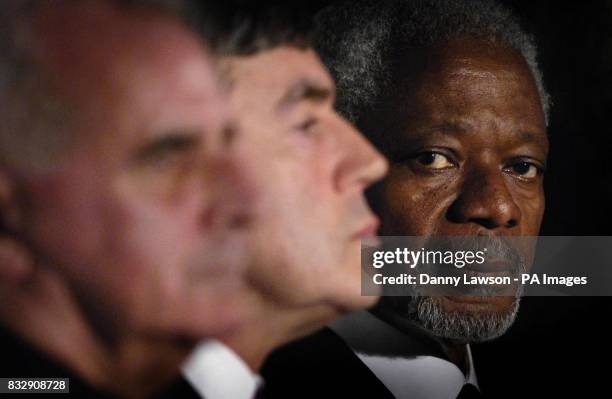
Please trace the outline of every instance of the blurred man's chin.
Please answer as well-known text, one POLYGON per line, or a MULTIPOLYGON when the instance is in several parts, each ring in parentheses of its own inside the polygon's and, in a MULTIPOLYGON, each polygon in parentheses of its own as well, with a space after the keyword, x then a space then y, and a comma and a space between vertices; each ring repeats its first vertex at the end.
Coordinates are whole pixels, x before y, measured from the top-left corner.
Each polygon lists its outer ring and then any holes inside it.
POLYGON ((349 301, 341 308, 341 313, 347 313, 360 310, 367 309, 373 307, 377 303, 380 298, 379 296, 371 295, 363 295, 359 294, 359 296, 354 297, 349 301))
POLYGON ((359 265, 352 262, 349 269, 344 269, 345 273, 337 274, 336 279, 337 282, 331 293, 331 299, 335 304, 341 314, 357 311, 369 308, 375 305, 380 298, 381 291, 381 287, 376 285, 368 285, 369 279, 364 280, 359 269, 359 265))

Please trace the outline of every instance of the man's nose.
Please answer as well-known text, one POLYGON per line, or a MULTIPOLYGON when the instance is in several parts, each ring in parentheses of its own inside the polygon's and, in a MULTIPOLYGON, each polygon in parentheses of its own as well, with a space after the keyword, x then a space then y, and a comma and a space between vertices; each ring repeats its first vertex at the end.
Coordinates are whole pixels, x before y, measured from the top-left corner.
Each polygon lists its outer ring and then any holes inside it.
POLYGON ((223 155, 209 158, 206 165, 206 182, 204 190, 206 191, 206 208, 203 218, 203 225, 235 230, 244 230, 250 226, 254 218, 258 196, 256 192, 256 188, 246 169, 236 157, 229 155, 223 155))
POLYGON ((336 172, 336 180, 339 191, 356 186, 363 190, 373 183, 385 176, 388 169, 388 163, 385 157, 377 151, 367 139, 351 125, 343 119, 340 123, 343 133, 343 139, 341 144, 343 149, 342 157, 336 172))
POLYGON ((474 223, 489 229, 512 228, 518 226, 521 220, 521 211, 514 199, 502 171, 496 170, 475 172, 465 177, 460 188, 460 193, 449 209, 447 215, 448 219, 455 223, 474 223))

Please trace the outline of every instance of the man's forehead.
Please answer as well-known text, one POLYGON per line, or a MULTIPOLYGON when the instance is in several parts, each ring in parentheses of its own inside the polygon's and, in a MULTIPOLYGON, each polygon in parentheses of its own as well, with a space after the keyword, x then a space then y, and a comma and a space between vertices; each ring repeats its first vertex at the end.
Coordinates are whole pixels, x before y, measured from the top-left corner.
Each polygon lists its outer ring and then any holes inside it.
POLYGON ((110 140, 126 136, 136 139, 145 137, 157 131, 180 130, 207 132, 218 132, 228 119, 225 99, 221 94, 215 78, 212 62, 198 36, 182 25, 178 19, 159 13, 152 13, 145 9, 114 8, 112 2, 96 1, 80 7, 76 1, 72 7, 41 9, 39 25, 41 40, 41 60, 49 74, 53 91, 67 104, 78 123, 79 132, 85 129, 93 134, 104 133, 110 140), (118 134, 107 135, 106 131, 118 134))
POLYGON ((432 49, 432 55, 422 66, 422 71, 404 76, 404 83, 398 94, 404 93, 405 107, 414 110, 411 114, 425 113, 436 119, 435 124, 462 125, 460 119, 464 117, 468 118, 473 115, 487 116, 509 120, 517 124, 525 125, 532 130, 544 131, 544 117, 538 90, 530 71, 522 57, 515 58, 516 53, 510 56, 511 62, 505 63, 495 59, 497 52, 483 53, 475 53, 471 50, 464 52, 460 49, 453 48, 448 54, 440 49, 432 49))
MULTIPOLYGON (((456 50, 451 53, 442 52, 430 62, 437 64, 422 72, 428 79, 427 81, 435 85, 445 85, 447 89, 451 89, 450 85, 462 86, 492 93, 501 89, 507 90, 516 89, 526 91, 533 91, 539 102, 539 96, 534 79, 524 59, 520 56, 512 56, 505 60, 496 58, 496 54, 475 54, 471 52, 465 53, 456 50)), ((425 68, 430 67, 426 64, 425 68)))
POLYGON ((475 65, 482 69, 492 69, 509 66, 514 68, 518 66, 523 67, 527 67, 527 63, 521 52, 514 48, 504 44, 491 41, 491 40, 468 36, 461 36, 452 39, 440 41, 419 49, 417 49, 417 53, 426 61, 426 65, 431 67, 437 64, 452 65, 475 65))
POLYGON ((302 49, 287 45, 264 51, 254 55, 225 57, 222 63, 225 76, 232 88, 239 86, 248 90, 266 92, 268 101, 277 105, 279 101, 293 97, 299 97, 299 92, 310 91, 318 92, 327 91, 333 93, 335 87, 331 77, 316 54, 312 49, 302 49))
POLYGON ((533 142, 546 140, 546 130, 544 116, 537 90, 529 84, 525 84, 512 77, 507 80, 498 76, 491 78, 480 74, 476 77, 453 79, 441 83, 437 88, 430 86, 426 93, 417 94, 413 103, 409 105, 415 108, 415 112, 420 112, 422 116, 426 116, 431 126, 436 126, 439 130, 449 133, 458 134, 483 130, 497 130, 516 134, 533 142))
POLYGON ((428 46, 410 49, 398 54, 394 74, 404 91, 425 86, 427 91, 433 86, 443 90, 452 90, 453 86, 463 85, 469 88, 492 91, 501 88, 519 87, 523 90, 528 89, 534 89, 538 102, 539 97, 535 80, 525 59, 521 53, 513 48, 481 39, 468 37, 462 37, 454 39, 435 43, 428 46))
POLYGON ((41 7, 37 15, 37 25, 40 37, 40 60, 48 66, 60 87, 77 88, 79 79, 84 83, 88 81, 95 83, 95 77, 119 82, 136 64, 141 71, 149 64, 150 68, 157 67, 169 72, 176 66, 176 58, 185 59, 190 56, 193 62, 201 61, 206 55, 196 37, 175 18, 141 9, 121 8, 108 1, 89 1, 81 3, 77 2, 61 3, 60 7, 41 7))
POLYGON ((539 146, 544 149, 548 149, 548 138, 545 131, 532 126, 528 124, 516 123, 520 121, 506 118, 472 118, 471 115, 465 116, 456 116, 443 115, 440 117, 429 115, 410 129, 403 129, 404 136, 408 136, 412 139, 416 139, 421 138, 425 140, 435 137, 444 137, 453 138, 459 140, 468 139, 476 135, 480 135, 487 138, 488 142, 492 143, 495 141, 506 143, 533 145, 539 146))

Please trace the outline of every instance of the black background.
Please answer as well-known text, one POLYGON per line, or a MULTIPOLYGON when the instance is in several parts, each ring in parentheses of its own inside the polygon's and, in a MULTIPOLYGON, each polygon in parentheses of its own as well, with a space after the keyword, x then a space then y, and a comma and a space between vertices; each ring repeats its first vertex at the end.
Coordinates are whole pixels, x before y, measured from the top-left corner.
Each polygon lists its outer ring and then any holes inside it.
POLYGON ((610 151, 612 138, 606 118, 612 110, 612 1, 578 2, 539 1, 504 1, 520 16, 525 28, 535 36, 540 52, 540 63, 544 73, 545 83, 553 99, 550 129, 551 149, 549 161, 549 172, 546 177, 547 208, 541 234, 546 235, 610 235, 608 206, 611 198, 612 182, 610 151))

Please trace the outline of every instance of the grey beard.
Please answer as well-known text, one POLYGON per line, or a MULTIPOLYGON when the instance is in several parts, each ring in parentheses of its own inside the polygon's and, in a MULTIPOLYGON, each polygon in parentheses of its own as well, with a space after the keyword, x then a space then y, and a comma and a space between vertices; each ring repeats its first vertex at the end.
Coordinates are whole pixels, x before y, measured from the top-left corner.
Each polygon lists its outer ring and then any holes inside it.
MULTIPOLYGON (((416 284, 412 286, 401 285, 387 288, 381 304, 383 308, 387 307, 398 316, 423 329, 433 336, 459 344, 483 342, 497 338, 505 333, 515 321, 519 308, 520 301, 524 288, 522 284, 518 284, 514 293, 497 294, 514 296, 514 300, 511 306, 502 312, 490 311, 451 311, 444 309, 441 303, 443 295, 459 295, 496 296, 498 288, 485 285, 461 287, 458 293, 456 289, 438 288, 432 288, 416 284)), ((508 242, 498 237, 491 237, 487 239, 470 237, 435 237, 429 247, 436 248, 458 250, 465 248, 476 248, 483 247, 489 249, 489 256, 509 260, 513 266, 510 277, 519 278, 527 269, 524 256, 508 242)), ((420 270, 435 275, 442 269, 436 270, 425 265, 420 270)), ((467 270, 456 272, 456 275, 480 274, 467 270)))
POLYGON ((439 338, 446 339, 458 343, 478 343, 494 339, 504 334, 514 322, 518 312, 520 301, 518 294, 510 310, 501 314, 494 312, 463 312, 457 311, 449 312, 442 307, 439 297, 420 296, 411 298, 408 313, 409 319, 439 338))

